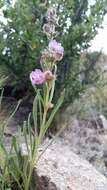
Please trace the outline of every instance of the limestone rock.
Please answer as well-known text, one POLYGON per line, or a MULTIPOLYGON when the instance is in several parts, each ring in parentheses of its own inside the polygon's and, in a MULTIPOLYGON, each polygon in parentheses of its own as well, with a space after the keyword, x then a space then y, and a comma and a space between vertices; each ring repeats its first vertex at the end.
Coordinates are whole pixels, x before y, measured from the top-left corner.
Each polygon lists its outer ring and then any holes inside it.
POLYGON ((33 190, 107 190, 107 179, 94 168, 88 161, 84 160, 70 150, 70 147, 66 145, 61 142, 60 138, 55 141, 54 144, 49 147, 38 162, 37 167, 35 171, 32 179, 33 181, 33 190))

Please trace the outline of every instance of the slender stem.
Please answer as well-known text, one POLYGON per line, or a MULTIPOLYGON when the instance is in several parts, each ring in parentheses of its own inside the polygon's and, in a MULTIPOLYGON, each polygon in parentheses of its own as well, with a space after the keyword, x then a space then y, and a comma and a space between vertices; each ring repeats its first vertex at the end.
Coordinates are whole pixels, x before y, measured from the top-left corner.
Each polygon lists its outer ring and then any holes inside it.
POLYGON ((46 85, 46 94, 44 100, 44 110, 42 123, 40 127, 40 133, 38 138, 36 142, 36 146, 34 148, 34 152, 32 158, 32 162, 31 160, 29 174, 27 180, 27 182, 25 184, 25 190, 29 190, 30 182, 34 166, 34 165, 36 162, 37 157, 38 153, 38 146, 40 145, 43 135, 45 125, 46 121, 46 120, 48 109, 49 95, 50 89, 48 85, 46 85))
MULTIPOLYGON (((52 87, 50 96, 49 103, 51 103, 53 98, 55 87, 55 82, 56 78, 54 78, 53 82, 52 83, 52 87)), ((56 77, 57 67, 58 66, 54 65, 55 69, 54 72, 54 76, 56 77)))
POLYGON ((25 183, 25 189, 23 190, 29 190, 30 182, 32 174, 34 167, 34 163, 35 165, 38 154, 38 143, 35 138, 36 143, 34 142, 36 144, 33 156, 32 155, 32 159, 30 163, 28 164, 30 164, 30 168, 28 177, 26 182, 25 183))
POLYGON ((46 98, 44 102, 44 110, 42 123, 40 127, 41 127, 40 130, 39 138, 37 139, 36 143, 35 142, 36 139, 34 139, 34 144, 37 144, 35 145, 34 149, 34 152, 33 153, 31 162, 29 163, 30 165, 29 173, 27 179, 27 181, 25 183, 25 190, 29 190, 30 182, 34 166, 34 163, 35 165, 38 149, 38 147, 41 142, 42 136, 42 129, 44 126, 46 121, 47 109, 48 111, 47 106, 49 94, 49 90, 47 86, 46 94, 46 98))
POLYGON ((45 128, 45 126, 47 114, 49 107, 48 108, 49 104, 49 98, 50 88, 51 87, 47 86, 46 94, 46 98, 44 104, 44 108, 43 119, 42 123, 40 127, 39 141, 40 144, 41 142, 45 128))

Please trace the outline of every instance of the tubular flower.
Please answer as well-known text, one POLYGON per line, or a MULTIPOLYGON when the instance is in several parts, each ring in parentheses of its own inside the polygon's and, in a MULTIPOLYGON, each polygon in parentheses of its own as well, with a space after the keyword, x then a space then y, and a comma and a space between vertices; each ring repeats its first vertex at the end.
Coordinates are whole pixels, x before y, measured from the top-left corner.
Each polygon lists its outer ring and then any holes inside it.
POLYGON ((52 53, 56 61, 58 61, 62 60, 64 53, 64 49, 61 44, 62 43, 58 43, 56 40, 51 40, 49 43, 48 47, 50 52, 52 53))
POLYGON ((43 72, 39 69, 35 69, 35 70, 31 72, 30 77, 30 78, 32 85, 36 85, 37 83, 37 85, 45 83, 45 76, 44 72, 43 72))

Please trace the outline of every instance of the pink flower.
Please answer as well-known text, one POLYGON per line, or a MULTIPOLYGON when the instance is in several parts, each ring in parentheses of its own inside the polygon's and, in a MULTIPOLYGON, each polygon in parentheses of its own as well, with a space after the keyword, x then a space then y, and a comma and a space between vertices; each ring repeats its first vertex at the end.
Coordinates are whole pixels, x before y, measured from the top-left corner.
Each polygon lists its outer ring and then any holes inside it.
POLYGON ((43 72, 39 69, 35 69, 35 70, 31 72, 30 77, 30 78, 32 85, 36 85, 37 83, 37 85, 42 84, 45 82, 45 76, 44 72, 43 72))
POLYGON ((59 43, 55 40, 51 40, 49 43, 48 48, 49 46, 49 50, 53 55, 57 61, 60 61, 63 57, 64 53, 64 49, 61 44, 62 43, 59 43))

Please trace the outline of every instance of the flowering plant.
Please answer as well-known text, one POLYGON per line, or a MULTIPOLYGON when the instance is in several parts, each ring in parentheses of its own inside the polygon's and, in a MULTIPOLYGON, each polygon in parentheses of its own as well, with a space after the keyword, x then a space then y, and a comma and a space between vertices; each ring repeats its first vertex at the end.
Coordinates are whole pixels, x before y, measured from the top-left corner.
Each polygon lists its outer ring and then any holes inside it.
POLYGON ((23 131, 18 137, 13 134, 11 145, 9 152, 6 149, 2 141, 0 139, 0 145, 4 153, 5 157, 5 161, 2 168, 2 174, 0 179, 1 189, 3 190, 8 188, 12 189, 16 189, 25 190, 29 190, 31 187, 31 179, 33 170, 35 165, 40 157, 38 153, 39 147, 42 142, 43 138, 45 135, 47 130, 50 126, 56 113, 61 105, 63 101, 64 97, 64 92, 58 100, 55 106, 53 103, 53 99, 55 87, 55 82, 57 77, 56 72, 57 74, 57 61, 59 61, 63 58, 64 54, 64 49, 61 44, 55 40, 56 33, 55 30, 55 23, 59 23, 58 22, 55 9, 50 8, 47 13, 47 17, 48 23, 43 26, 43 31, 47 36, 49 40, 49 43, 45 50, 42 53, 40 63, 41 69, 39 68, 34 69, 30 74, 31 83, 34 88, 36 94, 33 105, 33 109, 32 113, 33 113, 34 126, 31 126, 30 122, 31 114, 29 115, 28 122, 24 122, 23 131), (22 136, 24 140, 24 143, 21 143, 22 136), (8 180, 8 185, 7 183, 8 180))

